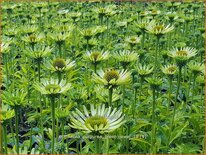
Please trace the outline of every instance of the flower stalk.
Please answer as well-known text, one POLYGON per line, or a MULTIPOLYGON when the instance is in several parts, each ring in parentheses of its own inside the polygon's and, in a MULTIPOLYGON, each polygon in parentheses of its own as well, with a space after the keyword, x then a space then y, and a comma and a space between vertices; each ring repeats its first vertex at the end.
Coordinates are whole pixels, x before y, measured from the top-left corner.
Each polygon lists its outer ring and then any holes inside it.
POLYGON ((8 153, 7 148, 7 129, 6 122, 4 123, 2 123, 3 132, 4 144, 4 154, 8 154, 7 151, 8 153))
POLYGON ((156 101, 155 103, 156 99, 156 95, 155 97, 156 93, 154 88, 152 91, 153 102, 152 105, 152 126, 151 141, 151 153, 154 154, 156 153, 155 140, 155 135, 156 133, 155 134, 156 130, 155 132, 156 128, 156 120, 155 115, 156 101))
POLYGON ((177 101, 179 93, 180 88, 181 74, 182 70, 182 66, 179 66, 178 78, 177 85, 177 90, 175 98, 174 106, 172 118, 170 128, 170 133, 169 131, 170 134, 168 140, 169 138, 168 143, 168 145, 167 145, 169 149, 169 145, 171 137, 172 130, 174 126, 174 120, 176 112, 177 106, 177 101))
POLYGON ((101 141, 99 137, 97 137, 99 136, 95 137, 94 141, 95 147, 95 153, 97 154, 101 154, 101 148, 100 150, 101 146, 101 141))
POLYGON ((50 99, 51 103, 51 110, 52 124, 52 143, 51 147, 52 149, 51 153, 54 154, 54 150, 55 140, 55 97, 54 99, 51 95, 50 99))
POLYGON ((108 106, 111 106, 112 104, 112 100, 113 88, 110 88, 108 89, 109 93, 108 91, 109 95, 108 106))
POLYGON ((18 155, 19 153, 19 136, 18 138, 19 133, 19 129, 18 124, 19 126, 19 120, 18 115, 19 117, 18 110, 19 110, 18 106, 14 106, 15 114, 15 127, 16 141, 16 151, 18 155))

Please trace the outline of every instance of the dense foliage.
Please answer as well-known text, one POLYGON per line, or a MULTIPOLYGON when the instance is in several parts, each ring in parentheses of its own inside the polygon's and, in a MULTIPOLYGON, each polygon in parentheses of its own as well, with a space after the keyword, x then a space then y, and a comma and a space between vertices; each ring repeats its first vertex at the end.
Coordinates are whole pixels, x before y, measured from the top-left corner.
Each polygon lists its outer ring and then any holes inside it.
POLYGON ((100 2, 95 1, 91 2, 38 2, 2 3, 2 40, 1 49, 3 64, 3 72, 1 116, 1 151, 5 154, 25 154, 58 153, 65 154, 76 153, 80 154, 97 153, 204 153, 205 132, 204 77, 205 70, 204 63, 204 31, 204 2, 100 2))

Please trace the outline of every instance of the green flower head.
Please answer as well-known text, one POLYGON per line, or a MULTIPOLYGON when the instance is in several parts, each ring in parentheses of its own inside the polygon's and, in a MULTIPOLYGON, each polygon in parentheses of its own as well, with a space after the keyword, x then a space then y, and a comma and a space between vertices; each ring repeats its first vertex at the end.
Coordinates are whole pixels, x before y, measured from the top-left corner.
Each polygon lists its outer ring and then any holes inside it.
POLYGON ((197 53, 196 49, 189 47, 181 47, 180 49, 176 48, 173 48, 172 50, 168 52, 168 56, 173 57, 176 62, 177 66, 185 66, 186 64, 190 59, 190 58, 194 57, 197 53))
POLYGON ((66 82, 65 80, 61 80, 59 83, 57 79, 52 79, 50 80, 43 80, 42 83, 36 83, 34 84, 34 88, 42 94, 52 96, 57 96, 61 94, 66 93, 70 88, 71 90, 71 84, 66 82))
POLYGON ((115 87, 119 85, 123 85, 128 84, 131 82, 131 76, 130 72, 128 72, 125 70, 121 70, 121 71, 113 69, 108 69, 105 71, 101 70, 97 71, 97 74, 94 73, 93 76, 93 80, 97 83, 105 85, 105 86, 110 88, 111 87, 115 87))
POLYGON ((88 111, 84 105, 83 108, 84 113, 83 113, 79 110, 77 108, 75 113, 74 110, 70 116, 71 118, 71 124, 68 125, 71 126, 71 127, 77 129, 82 130, 87 133, 100 134, 111 132, 120 127, 124 122, 124 116, 120 110, 116 110, 116 107, 113 111, 111 107, 107 108, 105 108, 105 105, 101 105, 97 106, 91 105, 91 112, 88 111))

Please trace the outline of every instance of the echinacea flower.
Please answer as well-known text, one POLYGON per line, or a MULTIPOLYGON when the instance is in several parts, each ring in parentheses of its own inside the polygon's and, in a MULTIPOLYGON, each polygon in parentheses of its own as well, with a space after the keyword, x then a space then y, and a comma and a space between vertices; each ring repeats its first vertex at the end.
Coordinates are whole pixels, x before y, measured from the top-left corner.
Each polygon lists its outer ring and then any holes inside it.
POLYGON ((83 107, 84 113, 83 113, 79 110, 77 108, 75 113, 74 110, 70 116, 71 120, 71 124, 68 125, 71 127, 80 130, 82 130, 87 133, 100 134, 108 133, 113 131, 121 126, 124 122, 124 116, 121 111, 116 109, 116 108, 112 110, 112 108, 111 107, 107 108, 106 109, 104 104, 102 105, 101 105, 94 107, 94 105, 91 105, 91 112, 88 111, 84 105, 83 107))
POLYGON ((140 77, 144 77, 143 78, 147 76, 152 73, 152 72, 154 68, 154 67, 150 65, 146 65, 140 64, 137 66, 137 71, 140 77))
POLYGON ((81 12, 70 12, 68 13, 70 18, 72 18, 73 21, 77 21, 75 20, 80 17, 82 15, 81 12))
POLYGON ((56 117, 62 121, 65 121, 66 119, 69 115, 69 112, 70 108, 69 110, 66 106, 65 108, 60 108, 56 109, 55 113, 56 117))
MULTIPOLYGON (((108 96, 109 98, 108 94, 108 90, 103 87, 99 86, 97 86, 96 88, 95 86, 96 97, 103 103, 107 103, 108 101, 108 96)), ((116 89, 113 90, 112 99, 112 103, 120 99, 121 96, 119 91, 116 89)))
POLYGON ((205 77, 202 75, 198 75, 200 76, 197 76, 196 80, 199 85, 203 87, 205 86, 205 77))
POLYGON ((192 61, 194 62, 190 62, 188 65, 188 67, 192 73, 196 76, 201 73, 204 73, 205 68, 204 64, 203 64, 196 62, 192 61))
POLYGON ((162 37, 161 36, 170 32, 174 29, 174 28, 173 24, 172 27, 170 24, 166 26, 164 25, 166 24, 160 24, 154 23, 156 24, 151 24, 146 27, 147 32, 152 34, 158 37, 162 37))
POLYGON ((42 61, 42 59, 48 56, 52 51, 54 49, 48 46, 36 46, 33 48, 30 47, 25 50, 25 54, 28 56, 29 56, 34 59, 38 61, 42 61))
POLYGON ((2 104, 1 109, 1 115, 0 113, 1 123, 3 123, 3 125, 6 121, 14 117, 15 116, 14 109, 10 109, 8 105, 4 104, 2 104))
POLYGON ((61 45, 64 43, 65 43, 66 39, 68 39, 70 37, 70 33, 68 32, 62 32, 64 33, 60 32, 59 33, 57 32, 53 33, 48 34, 48 37, 52 39, 56 44, 61 45))
POLYGON ((161 69, 164 74, 170 76, 174 76, 172 75, 176 74, 177 70, 177 66, 175 64, 172 64, 163 66, 162 67, 161 69))
POLYGON ((13 107, 18 106, 24 106, 27 102, 27 98, 26 100, 27 93, 22 89, 15 89, 12 91, 3 91, 2 96, 2 102, 9 105, 13 107))
POLYGON ((38 26, 34 25, 24 25, 22 28, 23 33, 29 35, 33 34, 33 33, 37 32, 38 28, 38 26))
POLYGON ((133 46, 139 43, 140 42, 140 38, 136 36, 130 36, 132 37, 127 37, 125 40, 125 42, 129 43, 132 47, 133 46))
POLYGON ((197 50, 193 48, 189 47, 181 47, 180 49, 177 48, 173 48, 172 50, 168 52, 168 56, 173 57, 176 62, 178 66, 182 66, 186 65, 187 61, 188 61, 197 54, 197 50))
POLYGON ((33 45, 40 42, 44 40, 45 37, 44 34, 40 33, 41 34, 35 33, 30 34, 32 35, 27 35, 22 38, 23 42, 24 40, 25 42, 30 44, 33 45))
POLYGON ((93 76, 93 80, 97 83, 102 84, 109 88, 113 88, 119 85, 123 85, 128 84, 131 82, 131 76, 130 72, 127 72, 127 70, 121 70, 121 71, 113 69, 108 69, 105 71, 101 70, 97 71, 97 74, 94 73, 93 76))
POLYGON ((136 53, 132 51, 126 50, 122 50, 124 51, 119 51, 114 54, 114 58, 121 63, 124 69, 132 62, 134 62, 138 59, 139 55, 136 53))
POLYGON ((57 96, 61 94, 65 93, 71 88, 71 84, 66 82, 65 80, 61 80, 59 83, 57 79, 53 79, 47 80, 43 79, 41 83, 36 83, 34 84, 34 88, 42 94, 52 96, 57 96))
POLYGON ((109 53, 106 51, 89 51, 85 54, 84 58, 87 60, 88 60, 93 63, 96 64, 100 63, 100 62, 109 58, 109 53))
POLYGON ((90 28, 84 29, 80 31, 80 32, 86 40, 88 40, 92 38, 92 37, 96 35, 96 29, 92 27, 90 28))
POLYGON ((12 26, 8 29, 3 30, 3 34, 9 37, 13 38, 18 35, 19 31, 20 30, 16 27, 12 27, 12 26))
POLYGON ((167 12, 165 18, 167 19, 171 22, 172 22, 177 19, 178 19, 177 13, 175 12, 167 12))
POLYGON ((10 50, 10 44, 8 43, 1 43, 1 52, 4 53, 8 53, 10 50))
MULTIPOLYGON (((69 24, 55 23, 52 27, 55 31, 60 32, 61 32, 61 33, 58 33, 54 35, 55 37, 55 35, 59 36, 60 39, 61 35, 62 32, 64 34, 65 34, 65 35, 68 39, 69 35, 70 37, 69 32, 72 32, 74 28, 74 24, 69 24)), ((52 36, 51 34, 51 39, 53 39, 56 43, 56 40, 52 38, 52 36)))
POLYGON ((151 21, 147 19, 143 19, 141 20, 136 23, 135 22, 135 26, 137 26, 140 30, 145 32, 146 30, 146 28, 148 25, 152 25, 156 22, 153 20, 151 21))
POLYGON ((156 9, 154 9, 150 11, 150 13, 153 17, 156 16, 161 13, 161 11, 156 9))
POLYGON ((149 12, 147 11, 141 11, 139 14, 140 17, 142 18, 149 14, 149 12))
POLYGON ((62 58, 58 58, 54 59, 54 60, 47 63, 46 63, 45 67, 54 72, 66 72, 72 69, 75 65, 75 61, 67 60, 66 60, 62 58))
POLYGON ((162 79, 158 77, 148 77, 150 78, 146 78, 146 80, 149 84, 151 88, 152 89, 157 90, 160 86, 162 83, 162 79))
POLYGON ((43 8, 47 7, 48 5, 48 3, 44 2, 36 2, 34 3, 33 1, 32 5, 36 8, 40 10, 43 8))

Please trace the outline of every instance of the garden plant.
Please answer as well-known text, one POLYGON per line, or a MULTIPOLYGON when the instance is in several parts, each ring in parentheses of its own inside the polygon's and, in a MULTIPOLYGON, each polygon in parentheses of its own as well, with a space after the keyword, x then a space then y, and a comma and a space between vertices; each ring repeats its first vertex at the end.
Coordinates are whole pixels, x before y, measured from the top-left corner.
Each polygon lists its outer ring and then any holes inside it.
POLYGON ((118 154, 168 154, 172 153, 197 154, 205 154, 205 106, 204 102, 205 88, 205 62, 205 3, 201 1, 169 1, 165 2, 115 1, 92 0, 77 2, 46 1, 38 2, 25 1, 19 2, 2 2, 1 31, 1 82, 0 137, 0 154, 118 154))

